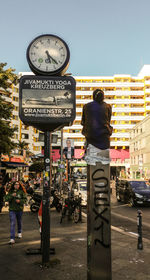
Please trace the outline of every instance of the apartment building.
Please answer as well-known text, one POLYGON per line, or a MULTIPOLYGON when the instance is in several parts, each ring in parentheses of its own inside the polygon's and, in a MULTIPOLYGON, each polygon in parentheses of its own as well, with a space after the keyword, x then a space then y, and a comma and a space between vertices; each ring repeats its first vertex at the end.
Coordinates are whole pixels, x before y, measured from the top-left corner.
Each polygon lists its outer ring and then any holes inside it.
POLYGON ((150 125, 150 115, 149 115, 140 122, 131 130, 130 135, 130 169, 131 177, 134 178, 150 178, 150 129, 149 131, 150 125))
MULTIPOLYGON (((84 145, 84 137, 81 132, 82 128, 81 123, 82 109, 84 105, 92 100, 92 92, 97 88, 104 90, 105 96, 105 101, 112 105, 112 117, 111 124, 113 127, 113 133, 111 137, 111 149, 110 151, 112 160, 111 165, 114 166, 125 166, 129 169, 129 144, 130 132, 134 126, 144 119, 150 113, 150 65, 144 65, 139 74, 135 76, 120 74, 112 76, 80 76, 74 77, 76 81, 76 119, 71 127, 64 127, 63 134, 64 139, 69 138, 73 139, 75 148, 75 154, 76 158, 82 158, 84 145)), ((36 154, 41 153, 43 145, 43 136, 41 132, 32 127, 28 127, 21 123, 18 117, 18 103, 19 97, 18 86, 12 89, 12 94, 6 98, 15 105, 13 114, 12 125, 18 126, 18 131, 15 135, 14 141, 23 140, 28 144, 30 151, 36 154)), ((60 137, 61 134, 59 130, 58 135, 58 143, 53 145, 57 155, 56 159, 59 154, 60 144, 61 144, 60 137)), ((22 73, 22 75, 30 75, 33 73, 22 73)))
POLYGON ((113 127, 113 133, 111 137, 111 148, 110 152, 112 160, 111 163, 112 166, 124 166, 127 170, 130 166, 129 155, 129 144, 130 132, 133 127, 149 114, 150 110, 150 65, 144 65, 144 66, 136 77, 129 75, 122 75, 120 74, 112 76, 103 76, 89 77, 81 76, 75 77, 76 81, 76 118, 74 122, 73 126, 64 128, 64 137, 74 138, 75 147, 83 147, 84 138, 81 132, 82 128, 81 123, 82 109, 84 105, 92 100, 92 93, 96 88, 100 88, 104 90, 105 96, 105 101, 112 105, 112 115, 111 124, 113 127))

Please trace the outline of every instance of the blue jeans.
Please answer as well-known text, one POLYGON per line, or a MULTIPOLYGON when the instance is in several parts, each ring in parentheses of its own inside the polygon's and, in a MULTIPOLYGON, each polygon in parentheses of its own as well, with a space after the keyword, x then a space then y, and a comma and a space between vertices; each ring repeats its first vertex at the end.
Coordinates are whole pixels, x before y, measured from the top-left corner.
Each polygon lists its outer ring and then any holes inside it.
POLYGON ((11 211, 9 212, 10 222, 10 239, 15 239, 15 231, 16 219, 17 221, 18 233, 21 233, 22 231, 22 216, 23 212, 21 211, 11 211))

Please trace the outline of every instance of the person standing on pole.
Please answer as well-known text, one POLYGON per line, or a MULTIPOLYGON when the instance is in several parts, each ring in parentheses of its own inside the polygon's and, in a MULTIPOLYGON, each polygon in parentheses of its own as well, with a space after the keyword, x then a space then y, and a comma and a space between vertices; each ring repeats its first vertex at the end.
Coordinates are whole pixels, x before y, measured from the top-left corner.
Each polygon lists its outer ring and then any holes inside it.
POLYGON ((84 105, 83 110, 81 123, 83 126, 82 133, 85 137, 87 142, 87 147, 89 143, 99 149, 105 150, 110 148, 110 138, 113 129, 110 123, 112 111, 111 105, 107 104, 104 100, 104 93, 101 89, 97 89, 93 91, 93 101, 88 103, 84 105))
POLYGON ((86 139, 86 152, 85 159, 87 163, 87 279, 90 280, 111 280, 111 240, 110 195, 110 165, 109 167, 110 159, 109 153, 110 143, 110 137, 113 129, 110 124, 112 111, 111 106, 104 101, 104 92, 100 89, 93 90, 93 101, 84 105, 83 110, 81 123, 83 126, 82 133, 86 139))

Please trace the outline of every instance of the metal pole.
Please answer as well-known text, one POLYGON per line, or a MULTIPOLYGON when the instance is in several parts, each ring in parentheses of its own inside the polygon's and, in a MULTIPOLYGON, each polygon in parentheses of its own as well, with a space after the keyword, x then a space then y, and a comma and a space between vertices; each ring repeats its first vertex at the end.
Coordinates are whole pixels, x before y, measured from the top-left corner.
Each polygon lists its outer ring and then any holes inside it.
MULTIPOLYGON (((61 164, 62 166, 63 156, 63 129, 61 129, 61 164)), ((62 191, 62 170, 60 173, 60 194, 62 191)))
POLYGON ((52 133, 50 133, 50 188, 52 185, 52 133))
POLYGON ((68 160, 66 158, 66 180, 68 183, 68 160))
POLYGON ((111 261, 111 232, 110 209, 110 168, 109 164, 104 165, 98 162, 95 166, 88 165, 87 170, 87 185, 88 189, 87 210, 87 280, 112 280, 111 261))
POLYGON ((142 212, 143 211, 139 210, 137 212, 137 222, 138 236, 138 242, 137 249, 142 250, 143 250, 142 234, 142 212))
POLYGON ((44 266, 48 264, 49 263, 50 243, 50 132, 46 131, 44 134, 44 162, 45 166, 43 192, 43 197, 42 218, 42 263, 44 266))

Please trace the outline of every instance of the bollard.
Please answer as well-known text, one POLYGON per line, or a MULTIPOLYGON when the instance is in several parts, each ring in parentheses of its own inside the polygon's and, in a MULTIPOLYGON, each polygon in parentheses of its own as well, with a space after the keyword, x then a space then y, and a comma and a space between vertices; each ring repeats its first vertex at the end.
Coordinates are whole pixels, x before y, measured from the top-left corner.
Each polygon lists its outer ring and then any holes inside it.
POLYGON ((82 212, 81 199, 81 194, 79 194, 79 199, 78 197, 79 201, 79 221, 82 222, 82 212))
POLYGON ((138 236, 138 240, 137 249, 142 250, 143 250, 142 234, 142 212, 143 211, 139 210, 137 212, 137 222, 138 236))

